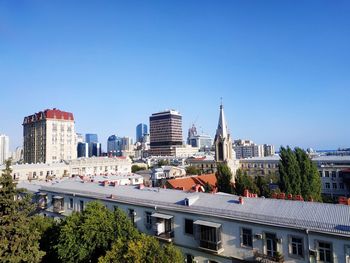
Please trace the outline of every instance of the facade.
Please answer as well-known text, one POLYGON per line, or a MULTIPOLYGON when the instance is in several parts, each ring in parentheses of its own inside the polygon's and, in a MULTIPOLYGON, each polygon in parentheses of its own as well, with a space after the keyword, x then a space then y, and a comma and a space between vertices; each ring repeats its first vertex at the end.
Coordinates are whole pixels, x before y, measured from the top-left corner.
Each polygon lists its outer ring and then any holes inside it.
POLYGON ((141 123, 136 126, 136 142, 143 142, 143 138, 145 134, 148 134, 148 128, 146 124, 141 123))
POLYGON ((179 147, 176 147, 175 150, 175 157, 181 157, 185 158, 186 157, 190 157, 198 153, 199 152, 199 148, 197 147, 193 147, 189 145, 183 145, 179 147))
POLYGON ((83 157, 89 157, 89 144, 84 142, 79 142, 77 146, 77 156, 78 158, 83 157))
POLYGON ((9 137, 3 134, 0 134, 0 165, 4 164, 6 160, 10 157, 9 148, 9 137))
POLYGON ((186 170, 183 168, 178 167, 174 166, 161 166, 163 167, 153 169, 151 175, 152 186, 157 186, 161 185, 161 181, 164 180, 180 177, 182 177, 186 176, 186 170))
POLYGON ((76 140, 77 144, 83 142, 85 142, 83 134, 79 133, 76 133, 76 140))
POLYGON ((98 143, 98 138, 97 134, 86 134, 85 137, 85 142, 88 143, 98 143))
MULTIPOLYGON (((119 175, 131 173, 131 159, 120 157, 115 158, 99 157, 93 157, 91 158, 79 158, 77 159, 59 163, 48 163, 26 164, 18 164, 12 165, 12 175, 14 179, 19 181, 32 180, 45 180, 49 178, 54 178, 59 179, 59 178, 76 176, 109 175, 119 175)), ((4 166, 0 166, 1 170, 5 168, 4 166)))
POLYGON ((122 146, 122 142, 121 138, 115 135, 112 135, 108 137, 107 144, 107 152, 109 156, 121 156, 122 146))
POLYGON ((208 135, 203 134, 199 135, 197 132, 197 130, 194 124, 193 124, 191 128, 188 131, 187 144, 192 146, 193 147, 197 147, 202 151, 209 151, 211 148, 213 144, 213 139, 208 135))
POLYGON ((236 154, 236 158, 239 159, 255 157, 263 157, 264 155, 264 146, 262 145, 258 145, 249 140, 236 140, 234 141, 234 145, 233 147, 236 154))
POLYGON ((216 173, 217 171, 217 164, 214 158, 211 157, 213 156, 206 156, 202 157, 192 157, 187 159, 186 162, 187 164, 196 168, 202 172, 200 173, 216 173))
POLYGON ((241 262, 280 262, 281 256, 286 263, 318 262, 337 263, 348 263, 350 256, 350 206, 263 198, 250 198, 219 194, 212 194, 196 192, 191 193, 177 190, 128 186, 104 186, 89 182, 83 184, 79 181, 67 180, 53 185, 47 185, 35 188, 33 184, 19 185, 38 193, 38 208, 47 216, 60 218, 70 214, 74 211, 82 211, 88 202, 98 200, 104 203, 111 210, 118 208, 125 212, 138 230, 146 234, 154 236, 163 242, 174 243, 184 254, 187 262, 207 263, 212 262, 232 263, 241 262))
POLYGON ((275 155, 275 149, 273 145, 264 144, 263 146, 264 148, 264 156, 271 156, 275 155))
POLYGON ((76 144, 76 135, 75 131, 74 118, 72 113, 62 111, 55 108, 51 110, 50 109, 25 117, 23 123, 23 129, 24 163, 46 163, 59 162, 62 160, 69 160, 76 159, 77 155, 76 144))
POLYGON ((183 144, 182 131, 182 117, 178 111, 171 110, 161 112, 152 114, 150 118, 150 155, 161 156, 175 156, 175 148, 183 144))
POLYGON ((101 143, 95 142, 90 142, 89 144, 88 142, 89 150, 89 157, 97 157, 102 156, 102 148, 101 143))
POLYGON ((23 147, 19 147, 21 146, 17 147, 15 151, 13 152, 12 153, 12 163, 23 162, 23 147))

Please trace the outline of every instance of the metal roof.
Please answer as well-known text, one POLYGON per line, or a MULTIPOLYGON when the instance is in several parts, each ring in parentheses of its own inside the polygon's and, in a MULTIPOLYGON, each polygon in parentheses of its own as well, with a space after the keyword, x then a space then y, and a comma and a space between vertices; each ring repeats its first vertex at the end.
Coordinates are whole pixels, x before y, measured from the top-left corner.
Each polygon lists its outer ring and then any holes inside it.
MULTIPOLYGON (((311 231, 334 233, 344 235, 350 237, 350 206, 312 202, 307 202, 262 198, 244 198, 243 204, 239 204, 238 196, 225 194, 227 195, 200 193, 189 193, 177 190, 154 188, 149 188, 139 189, 133 186, 104 187, 94 183, 85 183, 75 180, 67 180, 51 185, 40 186, 42 190, 59 194, 63 193, 80 195, 92 198, 107 200, 111 195, 116 196, 111 201, 121 202, 144 206, 152 206, 166 210, 185 212, 210 216, 221 218, 226 218, 276 226, 303 229, 307 229, 311 231), (198 196, 197 202, 189 207, 184 205, 183 199, 198 196)), ((20 187, 26 187, 22 183, 20 187)))
POLYGON ((151 216, 156 218, 167 219, 167 220, 173 218, 173 217, 174 216, 160 213, 153 213, 151 216))
POLYGON ((207 221, 199 220, 197 220, 193 222, 193 224, 202 225, 210 227, 218 228, 221 227, 221 224, 216 223, 207 221))

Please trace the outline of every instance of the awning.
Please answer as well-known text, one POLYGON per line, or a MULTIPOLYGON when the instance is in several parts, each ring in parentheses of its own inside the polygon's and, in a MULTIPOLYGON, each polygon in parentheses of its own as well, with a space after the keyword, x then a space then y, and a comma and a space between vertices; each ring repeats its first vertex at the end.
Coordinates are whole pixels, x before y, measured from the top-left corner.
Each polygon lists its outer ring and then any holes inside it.
POLYGON ((199 220, 195 220, 197 221, 193 222, 193 224, 202 225, 210 227, 218 228, 221 227, 221 224, 216 223, 207 221, 199 220))
POLYGON ((63 199, 63 197, 61 196, 53 196, 53 199, 63 199))
POLYGON ((165 219, 169 219, 174 218, 172 217, 174 216, 160 213, 154 213, 150 216, 157 218, 165 219))

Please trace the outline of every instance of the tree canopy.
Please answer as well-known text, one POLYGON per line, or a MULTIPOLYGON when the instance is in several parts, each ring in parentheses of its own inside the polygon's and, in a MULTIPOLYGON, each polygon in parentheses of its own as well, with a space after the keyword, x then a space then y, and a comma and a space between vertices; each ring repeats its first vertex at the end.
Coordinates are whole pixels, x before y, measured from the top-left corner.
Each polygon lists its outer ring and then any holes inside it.
POLYGON ((318 173, 317 168, 305 151, 299 148, 295 148, 294 151, 289 147, 285 148, 281 147, 280 151, 280 155, 281 159, 279 165, 280 183, 280 187, 281 191, 287 193, 285 194, 301 195, 307 200, 311 199, 317 201, 321 201, 321 180, 318 173))
POLYGON ((229 167, 225 164, 219 163, 217 166, 217 184, 218 190, 219 192, 223 192, 231 194, 233 193, 232 174, 232 173, 229 167))

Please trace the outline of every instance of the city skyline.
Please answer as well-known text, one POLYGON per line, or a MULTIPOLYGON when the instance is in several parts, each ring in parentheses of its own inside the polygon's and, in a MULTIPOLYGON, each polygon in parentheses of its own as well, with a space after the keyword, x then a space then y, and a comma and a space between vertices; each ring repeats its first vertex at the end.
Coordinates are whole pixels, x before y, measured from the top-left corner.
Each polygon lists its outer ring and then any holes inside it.
POLYGON ((108 136, 115 134, 134 138, 135 128, 138 123, 149 123, 148 119, 152 113, 170 109, 178 110, 183 116, 183 135, 187 135, 187 130, 195 122, 197 129, 213 137, 216 130, 220 97, 222 97, 228 124, 233 139, 249 139, 259 144, 288 145, 319 149, 333 149, 350 146, 350 125, 343 119, 348 113, 350 55, 348 49, 350 45, 350 5, 347 1, 327 2, 311 1, 295 4, 290 1, 270 1, 262 3, 224 2, 217 4, 205 1, 200 4, 191 1, 172 3, 150 2, 137 4, 106 1, 103 5, 96 2, 73 3, 68 1, 52 2, 22 2, 2 1, 0 5, 0 84, 1 88, 0 119, 0 132, 9 136, 11 151, 22 145, 23 133, 22 121, 25 116, 50 108, 57 108, 74 114, 77 133, 97 133, 105 151, 108 136))

